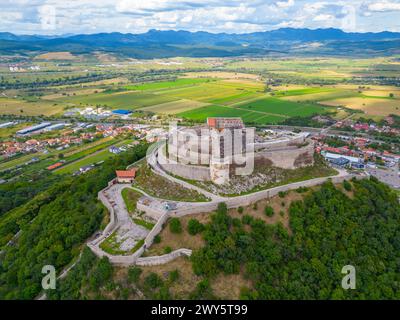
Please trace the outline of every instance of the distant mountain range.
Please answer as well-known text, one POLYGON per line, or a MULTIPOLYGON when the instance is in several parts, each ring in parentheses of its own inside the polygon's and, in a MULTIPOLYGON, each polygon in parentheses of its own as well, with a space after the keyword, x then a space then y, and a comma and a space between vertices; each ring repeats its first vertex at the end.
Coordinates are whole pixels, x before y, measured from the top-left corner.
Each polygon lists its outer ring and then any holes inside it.
POLYGON ((67 51, 77 54, 83 54, 100 51, 136 58, 158 58, 178 56, 203 57, 223 57, 248 55, 250 56, 270 54, 316 54, 339 55, 357 55, 364 56, 400 53, 400 33, 389 32, 371 33, 347 33, 338 29, 301 29, 285 28, 272 31, 238 34, 178 31, 166 31, 152 30, 142 34, 105 33, 82 35, 47 36, 33 35, 16 35, 8 32, 0 33, 0 54, 22 54, 33 55, 45 52, 67 51))

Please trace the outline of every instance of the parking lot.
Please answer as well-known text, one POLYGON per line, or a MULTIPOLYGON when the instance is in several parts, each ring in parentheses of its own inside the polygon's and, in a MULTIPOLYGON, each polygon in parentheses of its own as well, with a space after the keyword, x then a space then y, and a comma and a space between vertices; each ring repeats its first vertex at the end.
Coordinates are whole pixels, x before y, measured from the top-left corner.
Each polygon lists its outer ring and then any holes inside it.
POLYGON ((396 189, 400 189, 400 182, 399 169, 397 168, 384 169, 374 168, 367 168, 366 171, 371 175, 375 177, 381 181, 382 182, 387 184, 392 187, 396 189))

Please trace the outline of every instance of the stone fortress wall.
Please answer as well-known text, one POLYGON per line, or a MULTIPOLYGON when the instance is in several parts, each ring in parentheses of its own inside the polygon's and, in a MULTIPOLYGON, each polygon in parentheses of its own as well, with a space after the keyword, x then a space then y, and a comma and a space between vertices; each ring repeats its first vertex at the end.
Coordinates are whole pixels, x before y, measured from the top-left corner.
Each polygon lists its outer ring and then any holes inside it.
POLYGON ((208 166, 204 166, 185 164, 186 163, 177 162, 166 157, 165 153, 165 149, 162 145, 158 150, 158 163, 162 169, 174 175, 182 177, 190 180, 207 181, 211 181, 210 169, 208 166))
POLYGON ((298 147, 283 149, 279 150, 263 151, 256 153, 255 160, 260 159, 267 159, 272 161, 272 165, 278 167, 286 169, 294 169, 310 165, 312 165, 314 161, 314 145, 312 141, 305 140, 306 145, 302 147, 298 147))
MULTIPOLYGON (((212 181, 217 184, 222 184, 229 180, 230 166, 222 163, 214 162, 210 153, 211 146, 206 147, 207 143, 200 143, 200 145, 194 145, 187 139, 176 139, 176 137, 159 146, 157 160, 161 168, 170 174, 191 180, 204 181, 212 181)), ((269 138, 265 138, 257 136, 254 145, 255 162, 259 161, 268 160, 274 166, 285 169, 294 169, 306 166, 313 165, 314 159, 314 142, 307 138, 307 134, 284 133, 275 137, 269 138)), ((178 129, 185 134, 189 130, 186 136, 197 134, 201 134, 201 126, 193 129, 178 129)), ((201 136, 202 142, 207 141, 207 137, 201 136)))

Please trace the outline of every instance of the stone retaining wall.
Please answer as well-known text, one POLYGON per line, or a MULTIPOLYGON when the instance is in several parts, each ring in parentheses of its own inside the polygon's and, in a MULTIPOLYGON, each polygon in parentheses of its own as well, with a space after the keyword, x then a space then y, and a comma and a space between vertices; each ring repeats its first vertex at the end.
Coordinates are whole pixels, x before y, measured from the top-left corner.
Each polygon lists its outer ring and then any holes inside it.
POLYGON ((136 264, 136 265, 143 266, 149 266, 165 264, 179 257, 184 256, 190 257, 192 253, 192 250, 183 248, 174 251, 168 254, 166 254, 161 256, 143 257, 137 259, 136 264))
MULTIPOLYGON (((339 176, 328 178, 318 178, 314 179, 290 184, 269 189, 246 195, 236 197, 232 198, 227 198, 220 202, 225 202, 228 208, 237 208, 241 206, 248 206, 263 199, 269 198, 275 196, 279 194, 279 192, 284 192, 296 189, 300 187, 311 187, 323 184, 325 182, 329 179, 336 184, 341 183, 345 180, 348 180, 354 177, 358 179, 363 179, 363 176, 356 176, 349 174, 350 175, 339 176)), ((192 208, 184 208, 175 210, 170 213, 171 216, 181 217, 187 215, 211 212, 217 210, 218 203, 214 202, 210 203, 202 203, 192 208)))
POLYGON ((164 153, 164 148, 162 147, 158 149, 158 163, 161 168, 165 171, 178 176, 188 179, 193 180, 206 181, 210 181, 211 177, 210 174, 210 168, 206 166, 196 166, 187 164, 179 163, 167 159, 164 153))
POLYGON ((295 163, 299 156, 304 156, 313 159, 309 165, 313 165, 314 146, 311 142, 310 144, 304 147, 297 148, 281 150, 265 151, 261 151, 256 154, 256 158, 263 158, 268 159, 272 161, 274 166, 281 168, 288 169, 295 169, 299 166, 295 164, 295 163))
POLYGON ((169 217, 169 213, 167 212, 162 215, 148 235, 147 235, 145 239, 144 246, 145 248, 149 248, 153 243, 155 236, 157 236, 161 231, 165 222, 166 222, 169 217))
POLYGON ((139 248, 136 252, 131 255, 127 256, 117 255, 111 255, 107 253, 102 250, 97 250, 90 244, 88 244, 89 247, 95 250, 96 255, 101 258, 105 256, 109 258, 110 263, 114 265, 127 266, 136 264, 137 259, 144 253, 144 247, 139 248))
POLYGON ((115 217, 115 213, 114 209, 106 197, 105 198, 104 192, 108 190, 112 185, 110 181, 109 185, 98 193, 98 198, 107 209, 109 211, 110 217, 110 221, 107 225, 103 231, 101 236, 93 241, 93 243, 97 244, 98 243, 105 239, 106 235, 114 229, 116 225, 115 217))
POLYGON ((145 214, 153 218, 158 217, 164 213, 159 210, 151 207, 147 205, 142 203, 139 201, 137 201, 136 208, 139 212, 140 211, 147 213, 145 214))

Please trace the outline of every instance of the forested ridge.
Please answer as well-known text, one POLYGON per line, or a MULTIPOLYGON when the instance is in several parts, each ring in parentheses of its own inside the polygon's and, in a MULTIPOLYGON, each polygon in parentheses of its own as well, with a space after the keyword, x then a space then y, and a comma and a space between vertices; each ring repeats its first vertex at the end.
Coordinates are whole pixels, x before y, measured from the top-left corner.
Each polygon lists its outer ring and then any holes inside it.
POLYGON ((397 196, 385 185, 373 178, 352 182, 353 195, 349 195, 329 182, 324 184, 319 190, 307 195, 304 201, 293 202, 290 208, 290 225, 292 236, 280 225, 268 225, 264 222, 249 216, 244 216, 240 219, 232 219, 222 207, 212 218, 211 223, 207 224, 203 235, 207 245, 193 254, 192 259, 194 272, 207 278, 211 283, 214 276, 220 273, 232 274, 244 269, 244 276, 253 282, 252 288, 242 288, 240 298, 245 299, 400 299, 400 225, 400 207, 397 196), (345 265, 353 265, 356 269, 356 290, 342 290, 341 281, 344 276, 341 271, 345 265))
POLYGON ((0 257, 0 299, 33 299, 40 291, 42 275, 41 270, 44 265, 54 265, 58 271, 70 263, 73 258, 77 256, 84 241, 89 237, 99 228, 104 215, 107 211, 97 199, 97 194, 115 175, 114 169, 121 169, 145 156, 148 145, 142 144, 125 153, 108 160, 100 167, 82 176, 76 178, 68 177, 23 205, 4 214, 0 219, 0 245, 4 247, 0 257), (11 236, 19 230, 23 230, 13 246, 4 246, 11 236))
MULTIPOLYGON (((209 223, 202 225, 193 217, 189 234, 201 233, 207 244, 194 252, 191 259, 194 272, 201 277, 199 283, 189 283, 194 289, 185 297, 191 299, 220 299, 213 290, 212 285, 217 275, 241 273, 252 284, 242 288, 239 298, 244 299, 399 299, 400 233, 400 208, 397 197, 387 186, 372 178, 359 181, 346 182, 340 187, 328 182, 318 189, 307 193, 302 201, 293 202, 290 207, 290 221, 291 234, 280 224, 268 225, 262 220, 246 215, 234 219, 228 214, 226 205, 221 204, 209 223), (356 290, 342 290, 341 282, 344 275, 340 272, 345 265, 353 265, 356 269, 356 290)), ((48 297, 52 299, 102 299, 106 298, 125 299, 129 297, 155 299, 176 299, 169 288, 180 274, 177 270, 162 279, 153 273, 141 275, 145 271, 135 266, 129 267, 127 279, 119 279, 107 259, 97 259, 90 250, 86 249, 79 263, 48 297), (141 290, 145 297, 136 296, 137 288, 141 290)), ((229 289, 231 284, 227 281, 224 285, 229 289)))
POLYGON ((23 178, 15 181, 7 182, 0 185, 0 216, 5 213, 27 202, 35 196, 41 192, 48 189, 52 185, 57 182, 58 176, 53 175, 49 173, 43 173, 37 174, 35 173, 23 178))

